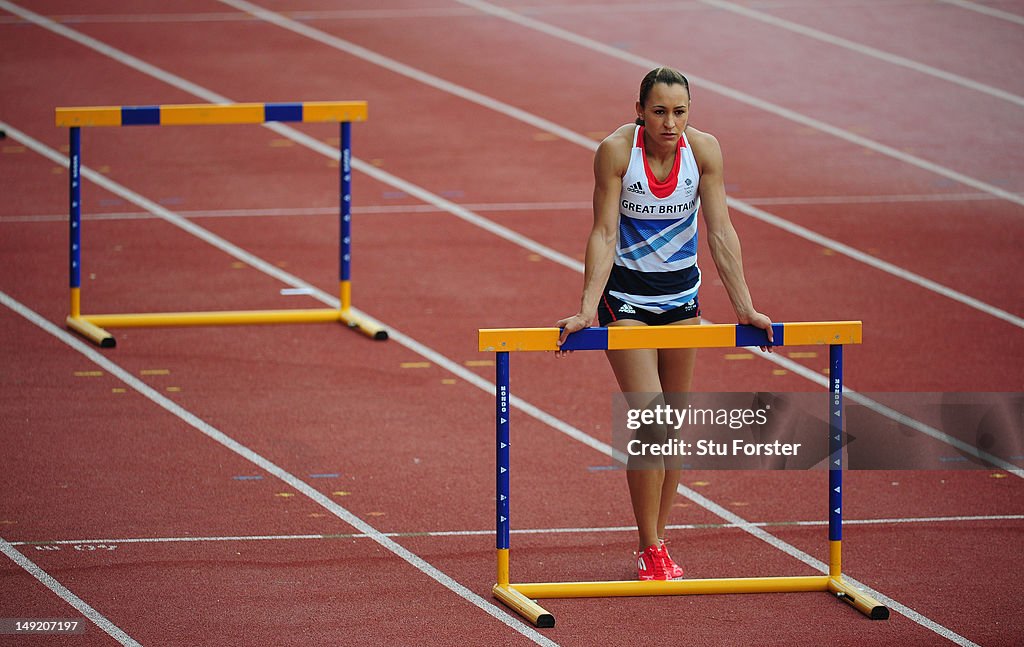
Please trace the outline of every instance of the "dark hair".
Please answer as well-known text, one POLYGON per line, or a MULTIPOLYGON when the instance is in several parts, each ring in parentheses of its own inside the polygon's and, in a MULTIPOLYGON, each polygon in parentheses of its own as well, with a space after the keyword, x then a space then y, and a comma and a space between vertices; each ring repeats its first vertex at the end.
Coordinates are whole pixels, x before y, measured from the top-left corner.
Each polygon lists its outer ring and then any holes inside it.
MULTIPOLYGON (((640 105, 645 105, 651 90, 656 83, 664 83, 669 85, 678 84, 683 86, 689 96, 689 86, 688 81, 682 73, 675 69, 667 67, 658 67, 646 74, 640 85, 639 99, 640 105)), ((637 125, 643 125, 643 120, 639 116, 636 120, 637 125)))

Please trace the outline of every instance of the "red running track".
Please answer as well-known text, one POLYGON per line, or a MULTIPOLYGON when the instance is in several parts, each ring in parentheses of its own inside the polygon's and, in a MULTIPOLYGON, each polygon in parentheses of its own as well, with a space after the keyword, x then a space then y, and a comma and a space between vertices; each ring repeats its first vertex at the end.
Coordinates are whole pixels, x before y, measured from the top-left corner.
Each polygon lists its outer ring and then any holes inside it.
MULTIPOLYGON (((508 5, 519 22, 493 15, 482 3, 265 3, 277 25, 217 1, 94 3, 87 15, 73 2, 40 1, 27 8, 73 32, 30 24, 0 4, 2 164, 0 313, 4 345, 0 537, 118 630, 142 644, 648 644, 654 640, 699 644, 1013 644, 1024 631, 1013 587, 1024 525, 1020 477, 1002 470, 849 471, 843 571, 897 603, 890 621, 872 622, 826 596, 811 594, 548 601, 558 626, 535 632, 489 597, 494 577, 491 358, 476 352, 475 331, 481 327, 549 325, 577 306, 583 241, 588 230, 592 146, 629 116, 645 60, 677 64, 693 80, 693 123, 721 139, 749 283, 759 306, 777 320, 862 319, 866 344, 847 349, 847 385, 861 392, 1022 390, 1021 175, 1018 22, 943 3, 741 3, 654 5, 508 5), (326 326, 122 330, 102 366, 66 342, 66 170, 37 150, 66 151, 66 132, 51 125, 54 106, 204 102, 182 79, 237 101, 368 100, 371 120, 356 126, 354 303, 396 333, 384 344, 326 326), (298 479, 286 482, 201 432, 224 434, 298 479), (454 214, 461 207, 543 247, 527 248, 454 214), (849 48, 794 31, 793 23, 851 41, 849 48), (98 42, 167 72, 139 71, 98 42), (878 59, 877 50, 912 60, 912 67, 878 59), (1010 96, 964 86, 965 78, 1010 96)), ((336 290, 336 169, 329 158, 259 126, 88 130, 83 163, 136 194, 161 204, 329 295, 336 290)), ((628 579, 633 538, 626 488, 606 457, 520 410, 514 421, 513 529, 539 531, 513 535, 513 580, 628 579)), ((280 295, 283 284, 94 184, 87 183, 83 303, 86 312, 314 306, 312 298, 280 295)), ((692 577, 815 574, 800 558, 825 559, 824 527, 825 505, 821 472, 692 472, 674 518, 673 551, 692 577), (700 497, 764 528, 785 547, 775 548, 699 505, 700 497)), ((565 361, 542 355, 514 357, 513 393, 574 429, 607 442, 614 381, 600 354, 578 354, 565 361)), ((815 391, 826 357, 787 349, 780 365, 739 351, 702 351, 696 385, 702 391, 815 391)), ((7 557, 0 572, 0 617, 80 617, 84 614, 7 557)), ((704 316, 730 322, 730 309, 705 250, 704 316)), ((86 636, 44 639, 49 644, 117 644, 91 622, 86 636)), ((336 128, 300 125, 294 129, 334 146, 336 128)))

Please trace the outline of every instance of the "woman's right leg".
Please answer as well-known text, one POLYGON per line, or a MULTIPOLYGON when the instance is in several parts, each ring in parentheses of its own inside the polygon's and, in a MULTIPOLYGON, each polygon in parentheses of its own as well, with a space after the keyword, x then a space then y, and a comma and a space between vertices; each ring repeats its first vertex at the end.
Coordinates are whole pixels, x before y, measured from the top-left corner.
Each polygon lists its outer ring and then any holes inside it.
MULTIPOLYGON (((665 471, 663 463, 659 457, 649 463, 631 460, 626 474, 633 509, 638 529, 638 552, 643 552, 648 546, 659 544, 658 527, 665 471)), ((651 406, 654 396, 660 398, 662 390, 658 372, 658 351, 653 349, 610 351, 606 353, 628 407, 632 409, 645 409, 651 406)), ((646 325, 638 321, 621 320, 609 325, 646 325)))

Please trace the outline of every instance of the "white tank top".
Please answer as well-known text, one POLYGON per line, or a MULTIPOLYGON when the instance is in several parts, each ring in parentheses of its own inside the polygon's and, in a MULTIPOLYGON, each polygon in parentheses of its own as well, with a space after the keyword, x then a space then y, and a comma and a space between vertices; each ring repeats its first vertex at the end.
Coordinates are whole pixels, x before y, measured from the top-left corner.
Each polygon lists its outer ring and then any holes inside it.
POLYGON ((628 303, 657 314, 681 306, 695 298, 700 284, 700 272, 696 262, 699 200, 699 170, 685 134, 681 136, 673 168, 664 182, 659 182, 648 165, 644 149, 643 126, 636 126, 629 164, 623 177, 619 205, 620 213, 617 252, 608 286, 610 294, 628 303))

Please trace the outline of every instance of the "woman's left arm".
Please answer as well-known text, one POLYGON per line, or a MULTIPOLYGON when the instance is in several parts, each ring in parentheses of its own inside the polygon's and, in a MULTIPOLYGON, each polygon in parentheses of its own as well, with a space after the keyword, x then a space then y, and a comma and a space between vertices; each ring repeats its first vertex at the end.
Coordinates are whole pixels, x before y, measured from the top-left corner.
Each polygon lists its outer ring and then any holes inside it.
POLYGON ((712 135, 688 128, 688 138, 700 171, 699 195, 711 254, 736 314, 739 323, 753 325, 766 331, 769 341, 773 341, 771 319, 755 309, 744 274, 740 241, 729 216, 724 185, 724 164, 720 144, 712 135))

